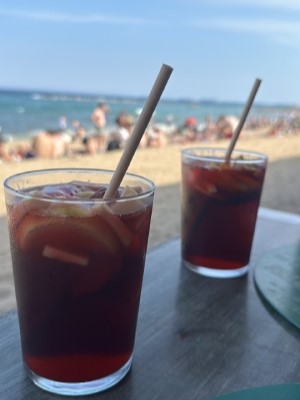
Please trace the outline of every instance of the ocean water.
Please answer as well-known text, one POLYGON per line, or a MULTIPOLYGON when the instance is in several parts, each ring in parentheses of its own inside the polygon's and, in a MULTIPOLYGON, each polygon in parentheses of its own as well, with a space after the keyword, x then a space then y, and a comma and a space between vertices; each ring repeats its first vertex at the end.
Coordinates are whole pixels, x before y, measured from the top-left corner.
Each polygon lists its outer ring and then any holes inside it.
MULTIPOLYGON (((145 103, 145 99, 105 96, 98 96, 79 94, 49 93, 29 91, 18 91, 0 90, 0 126, 3 134, 9 135, 14 139, 28 138, 42 130, 59 128, 59 121, 61 116, 67 117, 68 129, 72 129, 72 121, 79 120, 88 133, 93 130, 90 117, 97 103, 103 101, 109 105, 110 110, 107 116, 108 129, 113 128, 117 116, 122 110, 136 117, 145 103)), ((217 119, 221 114, 234 115, 238 117, 241 115, 243 104, 222 103, 210 101, 167 100, 162 98, 156 109, 153 119, 156 123, 164 124, 171 119, 173 123, 180 126, 186 118, 191 116, 196 117, 200 124, 204 122, 205 116, 209 115, 212 119, 217 119)), ((254 105, 248 117, 275 119, 289 109, 283 106, 276 106, 254 105)))

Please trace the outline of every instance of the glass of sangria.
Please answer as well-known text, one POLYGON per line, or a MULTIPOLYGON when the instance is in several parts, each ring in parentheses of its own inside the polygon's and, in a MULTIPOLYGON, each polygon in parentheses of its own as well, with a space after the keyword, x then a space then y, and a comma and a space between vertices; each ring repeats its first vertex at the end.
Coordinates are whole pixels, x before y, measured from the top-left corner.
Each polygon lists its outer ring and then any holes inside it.
POLYGON ((267 163, 267 157, 263 154, 247 151, 234 150, 228 163, 225 162, 226 149, 214 148, 191 148, 182 150, 182 203, 182 258, 184 265, 195 272, 209 277, 230 278, 242 276, 247 273, 257 216, 264 180, 267 163))
POLYGON ((6 179, 4 184, 15 286, 24 364, 31 378, 37 386, 51 392, 74 396, 94 393, 107 389, 120 381, 127 373, 131 366, 149 230, 155 186, 151 181, 143 177, 127 173, 114 199, 104 200, 103 196, 111 179, 113 171, 86 169, 52 169, 18 174, 6 179))

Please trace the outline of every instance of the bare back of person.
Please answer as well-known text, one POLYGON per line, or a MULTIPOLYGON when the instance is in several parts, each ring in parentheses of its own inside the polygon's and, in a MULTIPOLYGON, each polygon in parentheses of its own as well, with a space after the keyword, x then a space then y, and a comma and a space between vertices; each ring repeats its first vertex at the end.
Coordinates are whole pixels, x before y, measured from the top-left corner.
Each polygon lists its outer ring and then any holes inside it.
POLYGON ((95 109, 92 114, 91 119, 96 131, 94 136, 98 143, 100 151, 101 150, 105 150, 107 138, 105 133, 106 121, 106 113, 108 109, 107 105, 104 103, 99 103, 95 109))
POLYGON ((62 135, 60 132, 45 131, 40 133, 33 138, 32 147, 34 152, 37 157, 44 158, 57 158, 62 157, 66 155, 66 144, 62 135))

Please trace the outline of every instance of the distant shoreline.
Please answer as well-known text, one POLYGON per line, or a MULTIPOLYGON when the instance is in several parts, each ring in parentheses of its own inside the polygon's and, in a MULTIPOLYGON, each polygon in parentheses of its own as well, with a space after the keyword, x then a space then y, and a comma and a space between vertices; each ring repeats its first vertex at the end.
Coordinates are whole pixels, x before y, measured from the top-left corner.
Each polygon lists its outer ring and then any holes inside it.
MULTIPOLYGON (((132 95, 100 94, 94 93, 88 93, 72 91, 39 89, 33 89, 25 88, 21 89, 0 87, 0 93, 11 93, 24 95, 33 94, 42 96, 50 99, 54 96, 58 96, 64 99, 78 99, 78 95, 82 99, 94 101, 103 100, 108 102, 112 102, 116 100, 121 101, 133 101, 137 103, 146 101, 147 95, 136 96, 132 95)), ((200 98, 199 99, 182 97, 174 98, 168 98, 164 97, 159 101, 162 103, 172 103, 193 104, 209 106, 224 106, 243 107, 244 103, 243 101, 235 101, 200 98)), ((300 107, 298 104, 286 103, 255 102, 254 108, 259 108, 292 109, 300 107)))
MULTIPOLYGON (((109 109, 107 116, 107 127, 108 131, 115 128, 118 115, 122 112, 129 114, 133 119, 137 118, 144 105, 144 97, 131 97, 107 95, 103 96, 72 93, 66 93, 54 91, 23 90, 17 89, 13 90, 7 89, 0 89, 0 120, 1 134, 7 135, 16 140, 30 139, 38 133, 47 130, 59 130, 62 116, 67 123, 67 130, 72 131, 74 126, 74 122, 79 122, 88 134, 93 134, 93 125, 91 119, 91 115, 98 101, 108 103, 109 109)), ((211 99, 194 100, 190 99, 170 99, 162 98, 155 110, 151 123, 160 125, 169 128, 170 124, 179 128, 183 126, 185 120, 190 117, 197 119, 199 128, 202 129, 207 120, 215 121, 222 116, 227 115, 239 118, 243 108, 243 104, 234 102, 223 102, 211 99)), ((288 121, 298 111, 297 107, 290 105, 271 105, 254 103, 247 120, 248 128, 252 129, 258 126, 257 122, 271 125, 280 120, 288 121)))

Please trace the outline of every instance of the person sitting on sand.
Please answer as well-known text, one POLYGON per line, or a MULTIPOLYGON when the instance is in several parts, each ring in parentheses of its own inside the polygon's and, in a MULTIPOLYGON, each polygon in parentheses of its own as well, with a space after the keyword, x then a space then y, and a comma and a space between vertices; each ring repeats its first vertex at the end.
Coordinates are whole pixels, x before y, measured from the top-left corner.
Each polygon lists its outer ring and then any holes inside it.
POLYGON ((124 147, 127 141, 130 136, 132 129, 133 121, 131 117, 125 112, 121 112, 118 116, 116 120, 116 128, 111 134, 108 142, 107 149, 109 151, 121 148, 125 148, 124 147))
POLYGON ((195 141, 197 136, 197 130, 198 122, 196 118, 192 117, 187 117, 184 122, 182 126, 180 126, 174 134, 172 140, 173 142, 177 143, 184 144, 195 141))
POLYGON ((38 134, 38 135, 33 138, 32 144, 32 148, 36 157, 45 158, 58 158, 67 155, 68 151, 68 144, 65 139, 63 133, 59 130, 48 130, 38 134))
POLYGON ((13 150, 13 154, 16 159, 16 160, 20 161, 24 159, 28 159, 35 158, 35 153, 31 147, 31 144, 27 142, 22 143, 18 144, 17 145, 13 150))
POLYGON ((82 141, 87 135, 86 132, 84 128, 81 124, 79 120, 74 120, 72 121, 73 135, 73 141, 80 140, 78 141, 82 141))
POLYGON ((208 113, 204 118, 204 122, 201 130, 200 128, 197 134, 197 140, 200 141, 211 141, 215 139, 216 131, 216 124, 213 119, 208 113))
POLYGON ((84 145, 85 149, 84 153, 87 154, 92 155, 96 155, 99 151, 99 144, 97 138, 96 138, 93 136, 83 137, 82 144, 84 145))
POLYGON ((219 117, 216 123, 216 131, 217 139, 230 139, 232 136, 238 124, 239 120, 234 116, 228 115, 224 115, 219 117))
POLYGON ((156 126, 154 125, 147 130, 147 147, 150 147, 157 148, 165 146, 167 144, 167 140, 165 134, 156 126))
POLYGON ((0 135, 0 160, 3 161, 14 161, 14 158, 10 151, 8 147, 8 142, 7 138, 3 135, 0 135))

